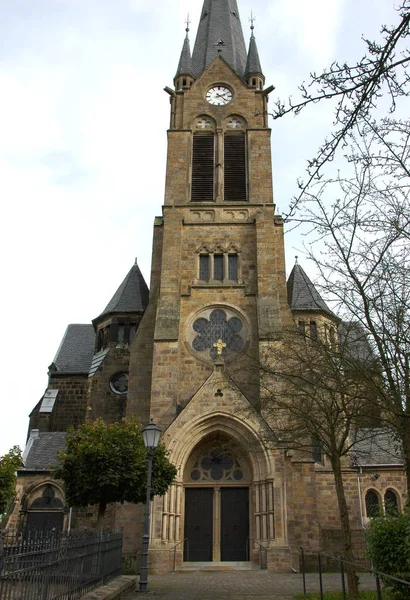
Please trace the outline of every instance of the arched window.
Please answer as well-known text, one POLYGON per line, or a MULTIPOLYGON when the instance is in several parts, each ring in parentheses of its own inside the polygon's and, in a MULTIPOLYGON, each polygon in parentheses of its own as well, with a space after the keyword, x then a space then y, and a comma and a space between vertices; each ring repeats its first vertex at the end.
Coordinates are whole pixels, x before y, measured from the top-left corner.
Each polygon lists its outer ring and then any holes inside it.
POLYGON ((32 503, 30 509, 48 509, 63 508, 63 504, 61 500, 56 497, 55 491, 52 486, 48 485, 44 490, 42 496, 35 499, 32 503))
POLYGON ((365 500, 367 517, 371 518, 379 515, 380 511, 380 502, 379 495, 373 490, 369 490, 366 494, 365 500))
POLYGON ((387 490, 384 496, 384 501, 386 514, 394 514, 398 512, 399 508, 398 498, 396 493, 392 490, 390 489, 388 490, 387 490))

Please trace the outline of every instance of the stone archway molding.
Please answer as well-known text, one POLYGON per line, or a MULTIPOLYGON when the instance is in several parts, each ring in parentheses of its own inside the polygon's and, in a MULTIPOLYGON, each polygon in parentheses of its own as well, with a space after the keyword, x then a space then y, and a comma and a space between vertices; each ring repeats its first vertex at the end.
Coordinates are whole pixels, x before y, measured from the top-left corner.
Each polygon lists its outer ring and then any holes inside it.
POLYGON ((248 415, 236 415, 229 412, 220 411, 215 413, 199 416, 195 419, 188 420, 175 431, 172 425, 165 435, 164 440, 170 452, 169 459, 178 468, 178 472, 176 481, 182 483, 184 471, 187 463, 192 454, 204 439, 212 434, 220 433, 230 438, 241 447, 246 454, 246 459, 250 466, 254 482, 274 478, 273 463, 269 456, 270 452, 265 446, 262 441, 263 428, 257 423, 255 417, 250 419, 248 415))

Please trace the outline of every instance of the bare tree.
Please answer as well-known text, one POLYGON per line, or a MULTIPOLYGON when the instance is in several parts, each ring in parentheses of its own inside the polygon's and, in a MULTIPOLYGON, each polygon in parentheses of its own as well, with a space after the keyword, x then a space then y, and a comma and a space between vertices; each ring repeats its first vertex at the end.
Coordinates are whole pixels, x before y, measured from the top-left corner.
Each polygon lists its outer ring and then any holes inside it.
MULTIPOLYGON (((268 345, 259 358, 262 388, 261 411, 275 434, 286 448, 301 453, 312 453, 312 447, 319 446, 329 461, 333 472, 340 518, 344 555, 350 562, 354 562, 351 527, 343 480, 343 469, 350 464, 348 458, 358 441, 353 431, 366 419, 373 418, 378 419, 379 411, 374 399, 374 387, 379 376, 377 363, 361 329, 354 325, 345 324, 340 340, 327 338, 323 327, 314 340, 294 327, 285 331, 281 341, 275 344, 275 349, 268 345), (363 378, 364 371, 368 375, 363 378)), ((354 569, 348 568, 348 582, 350 597, 358 598, 357 581, 354 569)), ((373 435, 371 429, 366 429, 368 435, 373 435)))
POLYGON ((299 87, 301 98, 295 101, 291 97, 286 104, 279 99, 274 106, 272 114, 274 119, 280 118, 290 113, 297 115, 308 106, 326 100, 335 102, 335 111, 334 126, 328 137, 319 148, 315 156, 308 161, 306 181, 299 181, 299 191, 291 203, 288 217, 293 217, 301 199, 315 181, 319 180, 326 164, 334 159, 338 149, 343 147, 349 134, 357 127, 361 127, 365 121, 375 116, 377 105, 382 96, 389 104, 387 110, 391 115, 396 109, 398 100, 410 94, 410 55, 407 45, 410 21, 410 0, 402 0, 397 9, 398 22, 390 27, 381 26, 381 40, 373 41, 364 38, 365 50, 364 56, 354 64, 335 62, 320 74, 311 73, 310 80, 299 87))
MULTIPOLYGON (((403 448, 407 481, 407 494, 410 499, 410 198, 409 154, 410 150, 410 122, 385 120, 379 124, 366 120, 365 125, 350 136, 350 150, 346 157, 353 172, 352 176, 320 182, 316 191, 304 194, 298 210, 298 221, 310 224, 310 243, 306 247, 308 256, 313 262, 318 274, 317 284, 327 297, 336 303, 338 312, 345 320, 358 322, 366 335, 378 364, 379 378, 366 382, 373 385, 373 395, 381 404, 383 421, 395 434, 403 448)), ((363 380, 367 380, 367 373, 362 371, 363 380)))

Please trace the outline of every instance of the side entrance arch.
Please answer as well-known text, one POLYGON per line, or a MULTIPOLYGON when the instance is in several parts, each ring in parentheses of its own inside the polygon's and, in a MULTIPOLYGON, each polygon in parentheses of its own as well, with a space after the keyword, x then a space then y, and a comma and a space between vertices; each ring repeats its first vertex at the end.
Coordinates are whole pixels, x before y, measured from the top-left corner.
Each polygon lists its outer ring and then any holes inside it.
POLYGON ((62 500, 57 496, 55 487, 52 485, 45 485, 34 497, 28 507, 27 514, 27 518, 25 530, 25 535, 30 537, 37 536, 46 536, 52 532, 59 534, 62 533, 64 521, 64 506, 62 500))

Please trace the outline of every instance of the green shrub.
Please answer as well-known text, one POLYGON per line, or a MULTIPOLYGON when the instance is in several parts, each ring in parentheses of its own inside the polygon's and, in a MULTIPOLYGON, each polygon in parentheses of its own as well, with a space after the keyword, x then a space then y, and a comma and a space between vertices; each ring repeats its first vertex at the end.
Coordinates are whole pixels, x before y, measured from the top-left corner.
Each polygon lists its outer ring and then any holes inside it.
MULTIPOLYGON (((393 513, 371 519, 370 525, 366 535, 369 549, 368 556, 372 563, 374 569, 383 573, 409 581, 410 581, 410 510, 403 513, 393 513)), ((410 600, 410 587, 397 583, 393 582, 387 578, 382 578, 385 587, 389 590, 392 600, 410 600)))

